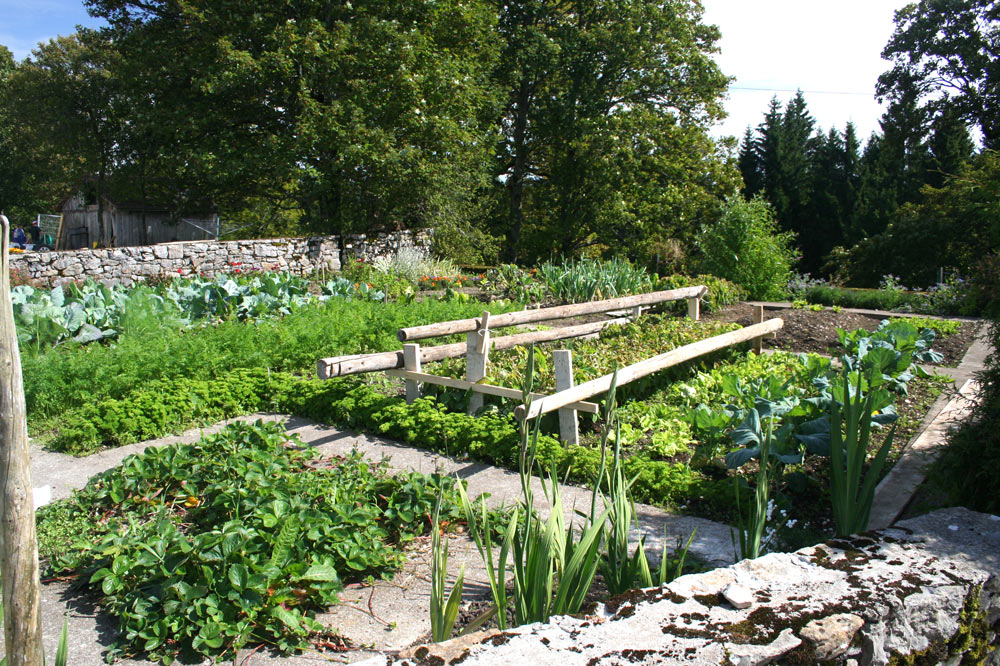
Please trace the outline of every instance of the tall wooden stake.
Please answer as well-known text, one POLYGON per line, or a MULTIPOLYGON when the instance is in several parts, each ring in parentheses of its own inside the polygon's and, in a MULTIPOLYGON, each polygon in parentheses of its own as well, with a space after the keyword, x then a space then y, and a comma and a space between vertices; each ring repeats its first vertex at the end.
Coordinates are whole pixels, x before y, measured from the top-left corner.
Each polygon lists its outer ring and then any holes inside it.
POLYGON ((40 666, 43 662, 39 573, 29 455, 22 373, 10 294, 9 265, 9 221, 0 213, 2 236, 0 243, 0 569, 3 578, 2 593, 5 612, 4 623, 6 658, 8 666, 40 666))

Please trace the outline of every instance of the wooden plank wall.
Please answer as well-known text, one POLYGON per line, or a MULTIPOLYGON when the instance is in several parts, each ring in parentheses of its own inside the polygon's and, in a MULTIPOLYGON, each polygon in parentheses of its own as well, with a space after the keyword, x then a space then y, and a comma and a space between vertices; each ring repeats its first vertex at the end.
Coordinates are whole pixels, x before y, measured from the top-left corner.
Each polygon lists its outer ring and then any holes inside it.
MULTIPOLYGON (((107 203, 104 209, 105 233, 101 245, 107 247, 113 246, 118 247, 148 245, 167 242, 213 239, 215 235, 197 227, 212 230, 217 229, 216 215, 211 214, 204 218, 189 216, 194 225, 183 221, 172 223, 164 212, 146 212, 145 223, 148 229, 147 233, 143 233, 143 214, 138 211, 124 211, 116 209, 113 204, 107 203)), ((61 247, 68 249, 91 247, 99 236, 99 226, 97 220, 97 206, 86 206, 81 197, 77 196, 69 200, 63 208, 64 217, 61 247)))

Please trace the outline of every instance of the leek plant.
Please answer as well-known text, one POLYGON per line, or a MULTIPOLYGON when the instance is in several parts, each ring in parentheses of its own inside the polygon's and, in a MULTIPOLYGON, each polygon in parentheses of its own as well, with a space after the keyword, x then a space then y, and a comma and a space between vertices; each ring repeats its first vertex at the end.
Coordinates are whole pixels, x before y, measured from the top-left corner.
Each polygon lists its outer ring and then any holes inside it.
POLYGON ((771 450, 775 414, 772 410, 766 430, 762 430, 759 411, 755 408, 750 410, 744 425, 748 433, 753 435, 759 443, 759 465, 753 499, 750 503, 745 518, 740 499, 741 492, 739 475, 734 480, 738 526, 734 542, 738 542, 739 551, 738 555, 739 559, 755 559, 761 554, 768 517, 768 509, 770 498, 771 480, 775 467, 780 463, 772 459, 771 450))
MULTIPOLYGON (((515 507, 500 545, 498 559, 494 562, 491 526, 483 498, 476 507, 459 484, 460 499, 468 521, 471 533, 486 567, 499 625, 506 630, 506 609, 512 601, 517 625, 548 621, 550 615, 578 613, 596 575, 600 559, 601 538, 608 512, 586 517, 578 535, 572 522, 567 525, 556 469, 554 463, 547 477, 542 477, 542 488, 550 507, 549 516, 544 520, 533 510, 534 498, 531 482, 541 418, 531 423, 526 421, 521 424, 521 445, 519 469, 522 491, 521 506, 515 507), (513 572, 513 593, 508 599, 505 577, 509 557, 513 572)), ((523 396, 526 405, 530 407, 534 354, 533 346, 529 352, 523 396)))
POLYGON ((852 382, 851 364, 845 363, 843 372, 842 403, 835 398, 831 402, 831 496, 837 536, 845 536, 867 530, 875 487, 891 447, 895 432, 895 423, 874 457, 866 475, 862 478, 863 467, 867 459, 872 423, 880 420, 874 416, 879 406, 889 401, 887 390, 876 386, 878 367, 872 365, 866 382, 862 369, 856 372, 857 383, 852 382), (862 385, 867 383, 869 391, 864 395, 862 385))
POLYGON ((433 642, 441 642, 449 639, 453 631, 464 587, 465 564, 463 563, 450 593, 445 598, 445 581, 447 576, 448 548, 447 538, 442 546, 440 523, 440 511, 444 489, 439 487, 432 522, 432 568, 431 577, 432 581, 430 614, 433 642))

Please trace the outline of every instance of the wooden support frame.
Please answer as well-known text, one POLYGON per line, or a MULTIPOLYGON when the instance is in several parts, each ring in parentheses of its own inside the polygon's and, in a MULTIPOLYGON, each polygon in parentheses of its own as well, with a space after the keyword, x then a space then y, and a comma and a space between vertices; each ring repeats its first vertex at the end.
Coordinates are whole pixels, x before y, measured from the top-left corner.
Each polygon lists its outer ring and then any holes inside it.
MULTIPOLYGON (((671 367, 700 356, 774 332, 783 327, 783 320, 776 318, 762 323, 695 342, 647 359, 618 370, 618 385, 622 386, 635 380, 666 368, 671 367)), ((610 387, 614 374, 608 374, 566 390, 561 391, 532 402, 528 409, 523 404, 515 410, 516 416, 521 420, 533 418, 607 391, 610 387)))
MULTIPOLYGON (((357 354, 325 358, 317 360, 317 374, 320 379, 324 379, 361 373, 404 368, 403 352, 398 351, 369 354, 357 354)), ((611 325, 628 323, 629 318, 617 318, 608 320, 542 331, 538 331, 491 338, 492 349, 499 350, 541 342, 551 341, 594 334, 611 325)), ((421 347, 421 361, 427 363, 462 356, 467 352, 467 342, 429 347, 421 347)))
MULTIPOLYGON (((419 344, 405 344, 403 348, 404 364, 404 368, 409 371, 416 373, 421 373, 422 368, 419 344)), ((408 378, 405 383, 406 398, 407 403, 411 403, 415 400, 420 397, 420 382, 408 378)))
MULTIPOLYGON (((518 400, 523 398, 522 390, 482 383, 470 382, 465 380, 419 372, 414 372, 403 369, 390 369, 385 371, 387 375, 397 377, 417 383, 433 384, 472 392, 518 400)), ((579 401, 569 404, 571 408, 583 413, 598 414, 601 407, 595 403, 584 401, 579 401)), ((532 399, 541 399, 547 397, 544 393, 532 393, 532 399)))

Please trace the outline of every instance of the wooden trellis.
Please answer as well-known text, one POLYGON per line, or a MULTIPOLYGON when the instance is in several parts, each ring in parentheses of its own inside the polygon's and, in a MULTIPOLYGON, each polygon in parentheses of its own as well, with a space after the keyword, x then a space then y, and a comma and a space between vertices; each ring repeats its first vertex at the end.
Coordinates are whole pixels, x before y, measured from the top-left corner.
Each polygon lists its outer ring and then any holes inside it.
MULTIPOLYGON (((471 392, 467 413, 474 414, 482 407, 484 394, 517 400, 524 398, 521 389, 485 384, 490 349, 503 349, 597 333, 609 325, 629 321, 625 318, 493 338, 492 331, 500 328, 583 315, 629 310, 637 317, 644 307, 671 301, 687 300, 689 318, 700 319, 700 300, 708 291, 703 285, 600 301, 493 315, 485 311, 480 317, 399 329, 397 336, 403 344, 401 351, 343 356, 319 359, 316 372, 323 379, 360 373, 382 371, 405 380, 407 402, 419 397, 421 384, 433 384, 471 392), (466 359, 465 380, 425 373, 422 364, 465 355, 466 359), (465 343, 424 347, 412 341, 465 332, 465 343)), ((532 418, 553 411, 559 410, 560 436, 565 443, 578 443, 578 412, 598 413, 598 405, 586 400, 609 389, 611 374, 574 386, 570 350, 558 350, 552 353, 557 392, 550 395, 533 393, 530 407, 520 405, 515 412, 519 419, 532 418)), ((618 370, 618 384, 623 385, 657 371, 723 348, 772 334, 783 326, 782 319, 773 319, 735 331, 695 342, 618 370)))

